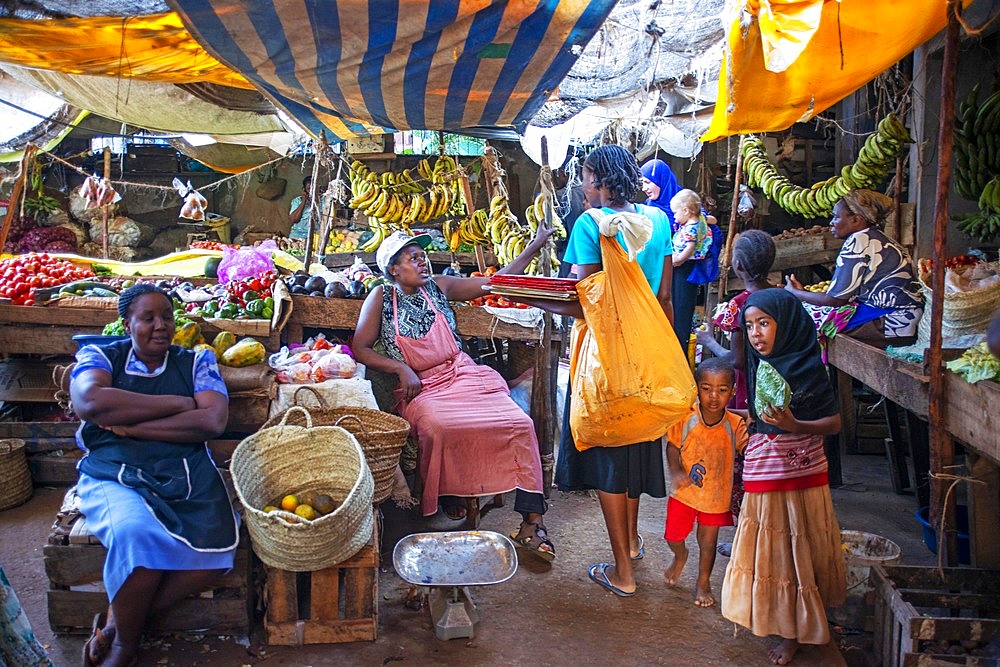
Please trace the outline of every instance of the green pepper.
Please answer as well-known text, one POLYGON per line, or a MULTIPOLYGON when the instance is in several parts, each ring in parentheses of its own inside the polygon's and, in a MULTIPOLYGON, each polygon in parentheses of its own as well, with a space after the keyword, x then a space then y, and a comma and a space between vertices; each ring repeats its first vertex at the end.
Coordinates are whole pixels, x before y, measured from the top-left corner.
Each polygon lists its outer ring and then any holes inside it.
POLYGON ((265 307, 261 313, 261 319, 265 319, 269 320, 273 317, 274 311, 273 313, 273 308, 267 307, 265 307))
POLYGON ((211 300, 201 305, 201 310, 206 313, 210 314, 218 312, 219 308, 219 304, 217 300, 211 300))
POLYGON ((249 289, 241 295, 243 299, 244 303, 249 303, 260 298, 258 292, 251 289, 249 289))
POLYGON ((273 309, 274 305, 274 299, 271 297, 266 297, 264 300, 265 306, 273 309))
POLYGON ((253 318, 260 318, 263 312, 266 307, 265 302, 261 299, 255 299, 248 301, 245 307, 245 311, 253 318))
POLYGON ((219 310, 218 317, 226 319, 234 319, 239 313, 239 306, 234 303, 228 303, 219 310))

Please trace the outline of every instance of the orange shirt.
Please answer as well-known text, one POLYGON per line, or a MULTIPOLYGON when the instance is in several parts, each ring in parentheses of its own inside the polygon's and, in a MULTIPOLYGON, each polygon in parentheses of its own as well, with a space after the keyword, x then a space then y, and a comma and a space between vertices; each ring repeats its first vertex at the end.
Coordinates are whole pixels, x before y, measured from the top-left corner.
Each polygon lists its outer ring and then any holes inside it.
POLYGON ((731 500, 734 458, 735 452, 742 452, 748 441, 748 433, 744 419, 727 410, 724 417, 718 424, 710 427, 704 424, 697 403, 690 417, 674 425, 667 433, 668 446, 677 447, 680 451, 681 464, 685 473, 689 473, 692 467, 699 464, 705 468, 702 486, 673 484, 672 496, 681 502, 701 512, 720 513, 729 511, 731 500))

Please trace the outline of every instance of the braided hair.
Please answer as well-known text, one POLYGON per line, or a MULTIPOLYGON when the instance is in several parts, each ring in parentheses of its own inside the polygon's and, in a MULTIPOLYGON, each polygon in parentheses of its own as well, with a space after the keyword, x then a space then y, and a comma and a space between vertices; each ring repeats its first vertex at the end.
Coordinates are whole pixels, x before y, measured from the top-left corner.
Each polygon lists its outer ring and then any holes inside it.
POLYGON ((741 266, 745 270, 752 281, 765 280, 775 259, 776 250, 774 241, 770 234, 758 229, 750 229, 741 233, 734 243, 732 252, 733 262, 738 260, 741 266))
POLYGON ((584 166, 593 173, 597 186, 606 188, 610 195, 610 203, 619 206, 625 205, 633 198, 640 187, 642 175, 640 168, 634 156, 619 145, 609 144, 598 147, 587 156, 584 166))
POLYGON ((119 297, 117 307, 119 316, 124 320, 127 320, 129 316, 129 309, 133 301, 145 294, 151 294, 153 293, 162 295, 167 301, 172 303, 171 297, 166 292, 152 284, 144 283, 140 283, 132 286, 122 292, 119 297))

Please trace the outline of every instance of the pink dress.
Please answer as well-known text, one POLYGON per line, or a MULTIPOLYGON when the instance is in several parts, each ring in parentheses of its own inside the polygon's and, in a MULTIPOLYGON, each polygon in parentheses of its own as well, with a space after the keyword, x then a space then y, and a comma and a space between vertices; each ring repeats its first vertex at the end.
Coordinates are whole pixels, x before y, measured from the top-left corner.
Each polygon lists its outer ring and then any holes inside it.
POLYGON ((424 486, 421 498, 422 513, 426 516, 436 513, 440 495, 467 497, 492 495, 518 489, 539 494, 542 490, 542 474, 537 441, 532 420, 511 400, 506 382, 493 368, 476 364, 471 357, 459 349, 446 319, 421 287, 427 303, 435 313, 434 323, 424 338, 414 339, 399 334, 395 289, 392 296, 395 340, 405 361, 421 380, 422 391, 410 402, 399 401, 399 414, 409 422, 419 445, 419 467, 424 486))

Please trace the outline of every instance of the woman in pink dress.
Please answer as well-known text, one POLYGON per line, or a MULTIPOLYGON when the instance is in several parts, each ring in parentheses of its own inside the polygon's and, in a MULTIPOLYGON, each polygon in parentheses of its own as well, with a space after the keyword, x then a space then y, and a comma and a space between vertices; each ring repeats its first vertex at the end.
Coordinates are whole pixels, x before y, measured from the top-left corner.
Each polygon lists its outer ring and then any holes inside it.
MULTIPOLYGON (((392 283, 374 288, 363 304, 352 346, 358 361, 379 371, 398 375, 398 413, 409 422, 419 445, 419 470, 423 483, 421 506, 425 517, 436 513, 439 501, 451 519, 463 518, 456 498, 494 495, 517 489, 514 509, 522 514, 523 520, 514 542, 551 561, 556 554, 543 522, 546 505, 542 491, 541 464, 533 422, 510 397, 506 382, 492 367, 479 365, 461 349, 450 301, 467 301, 483 295, 484 277, 433 276, 424 248, 431 240, 428 235, 411 236, 398 231, 382 242, 377 255, 378 266, 392 283)), ((552 233, 541 230, 523 252, 499 273, 521 274, 552 233)))

